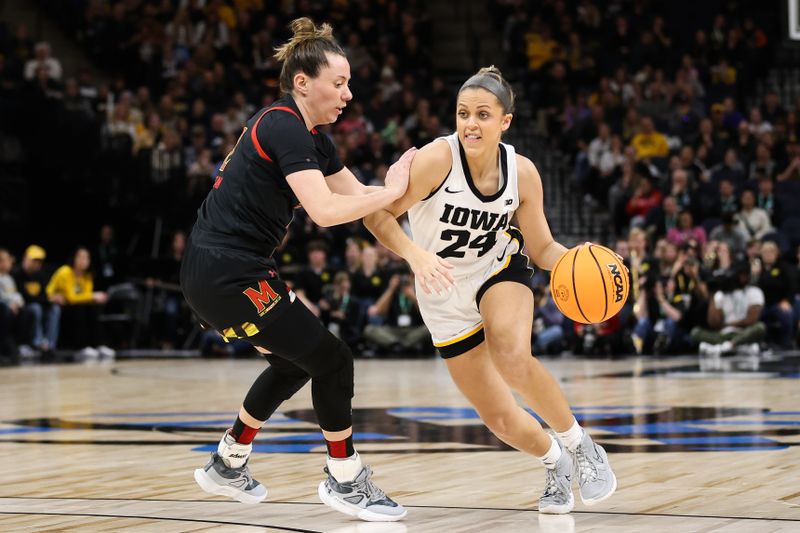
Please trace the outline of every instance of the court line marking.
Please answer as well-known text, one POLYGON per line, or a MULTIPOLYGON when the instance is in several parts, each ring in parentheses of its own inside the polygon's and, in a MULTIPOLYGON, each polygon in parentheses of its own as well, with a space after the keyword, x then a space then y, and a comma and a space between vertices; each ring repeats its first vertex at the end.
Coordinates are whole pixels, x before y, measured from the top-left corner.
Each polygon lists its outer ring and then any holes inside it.
POLYGON ((299 533, 322 533, 321 531, 305 529, 294 528, 286 526, 277 526, 266 524, 259 524, 214 520, 168 517, 106 514, 65 512, 61 513, 53 512, 24 512, 0 511, 0 515, 44 516, 72 516, 79 517, 135 519, 158 521, 171 521, 201 523, 207 523, 221 525, 229 525, 251 527, 262 529, 267 528, 283 531, 287 531, 299 533))
MULTIPOLYGON (((608 515, 683 518, 721 519, 738 520, 795 522, 800 523, 800 519, 782 518, 704 515, 656 513, 647 513, 612 511, 573 510, 570 514, 597 514, 608 515)), ((0 500, 5 499, 68 501, 115 501, 138 502, 175 502, 198 503, 234 503, 233 501, 211 500, 160 499, 138 498, 66 498, 44 497, 14 496, 0 496, 0 500)), ((447 506, 421 505, 403 505, 407 508, 469 510, 482 511, 538 512, 538 509, 520 508, 447 506)), ((277 504, 324 506, 322 502, 304 502, 277 500, 272 500, 261 505, 277 504)), ((23 513, 10 513, 0 512, 0 514, 25 514, 23 513)), ((60 514, 58 513, 40 513, 44 514, 60 514)))

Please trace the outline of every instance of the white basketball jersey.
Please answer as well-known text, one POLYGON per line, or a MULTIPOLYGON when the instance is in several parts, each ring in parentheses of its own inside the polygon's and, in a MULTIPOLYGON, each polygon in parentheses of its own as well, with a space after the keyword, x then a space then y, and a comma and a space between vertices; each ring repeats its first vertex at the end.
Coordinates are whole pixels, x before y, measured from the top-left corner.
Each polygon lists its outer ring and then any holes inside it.
POLYGON ((511 219, 519 205, 516 157, 514 147, 500 142, 500 185, 497 192, 488 196, 481 193, 473 182, 456 132, 433 142, 448 142, 452 156, 451 171, 438 189, 422 201, 412 206, 408 212, 413 239, 417 244, 447 260, 454 266, 453 277, 471 277, 486 278, 491 275, 493 267, 502 268, 506 258, 519 250, 519 243, 507 233, 511 219), (516 247, 507 250, 508 245, 513 243, 516 247))

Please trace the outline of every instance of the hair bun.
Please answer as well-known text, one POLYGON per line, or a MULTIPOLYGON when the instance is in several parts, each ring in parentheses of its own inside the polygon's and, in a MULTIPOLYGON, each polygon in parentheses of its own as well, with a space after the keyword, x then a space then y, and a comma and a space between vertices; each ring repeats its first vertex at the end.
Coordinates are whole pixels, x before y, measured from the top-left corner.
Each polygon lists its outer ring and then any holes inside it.
POLYGON ((496 76, 502 79, 502 74, 499 68, 494 65, 491 65, 487 67, 482 67, 478 72, 478 74, 487 74, 496 76))

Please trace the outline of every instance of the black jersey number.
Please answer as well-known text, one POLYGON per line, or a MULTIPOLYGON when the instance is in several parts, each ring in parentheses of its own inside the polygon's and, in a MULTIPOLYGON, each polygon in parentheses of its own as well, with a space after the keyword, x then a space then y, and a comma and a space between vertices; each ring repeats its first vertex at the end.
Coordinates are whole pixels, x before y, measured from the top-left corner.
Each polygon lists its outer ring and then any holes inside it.
POLYGON ((464 257, 466 252, 460 249, 468 245, 469 248, 478 249, 478 257, 481 257, 490 251, 496 242, 496 237, 495 232, 489 232, 478 236, 469 242, 470 232, 465 230, 444 230, 440 238, 444 241, 450 241, 455 239, 455 242, 436 254, 443 258, 454 257, 459 258, 464 257))
POLYGON ((220 167, 219 172, 222 173, 232 157, 235 151, 248 129, 247 127, 244 127, 242 132, 236 143, 227 155, 224 160, 220 167))

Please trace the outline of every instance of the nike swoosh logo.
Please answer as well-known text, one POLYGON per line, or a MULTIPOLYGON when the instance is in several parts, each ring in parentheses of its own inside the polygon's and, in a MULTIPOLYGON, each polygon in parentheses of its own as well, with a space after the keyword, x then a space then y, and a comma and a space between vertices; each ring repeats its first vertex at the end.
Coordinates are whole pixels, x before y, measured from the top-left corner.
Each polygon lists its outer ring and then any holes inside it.
POLYGON ((445 188, 445 192, 450 193, 454 193, 452 194, 463 192, 463 190, 459 190, 455 191, 449 189, 449 186, 445 188))

